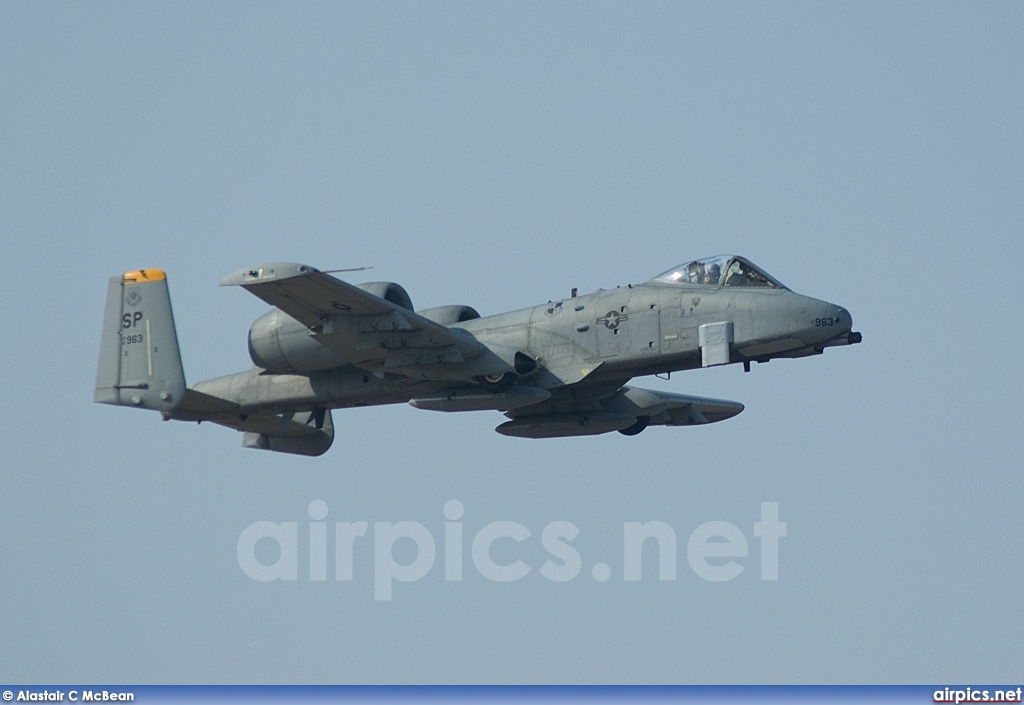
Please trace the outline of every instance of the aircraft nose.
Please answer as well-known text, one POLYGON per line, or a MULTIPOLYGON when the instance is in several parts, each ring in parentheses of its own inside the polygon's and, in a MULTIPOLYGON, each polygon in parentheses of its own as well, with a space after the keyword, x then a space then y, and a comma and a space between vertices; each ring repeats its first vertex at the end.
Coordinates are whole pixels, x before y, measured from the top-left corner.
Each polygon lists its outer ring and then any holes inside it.
MULTIPOLYGON (((853 324, 852 315, 844 307, 819 299, 810 299, 806 305, 806 309, 813 318, 813 324, 804 329, 799 337, 808 345, 817 344, 838 338, 845 338, 851 333, 853 324)), ((812 320, 808 320, 809 325, 812 320)))

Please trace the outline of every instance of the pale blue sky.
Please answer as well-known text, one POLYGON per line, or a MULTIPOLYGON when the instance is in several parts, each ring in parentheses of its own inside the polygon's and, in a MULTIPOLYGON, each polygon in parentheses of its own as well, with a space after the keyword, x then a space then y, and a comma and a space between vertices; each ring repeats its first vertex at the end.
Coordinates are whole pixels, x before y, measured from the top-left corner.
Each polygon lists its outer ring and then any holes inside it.
POLYGON ((15 682, 1019 682, 1024 679, 1024 532, 1020 373, 1024 200, 1024 9, 1020 3, 359 3, 6 3, 0 4, 0 216, 6 267, 0 290, 6 304, 0 480, 0 680, 15 682), (244 333, 264 305, 242 291, 215 286, 222 275, 265 260, 301 261, 322 268, 373 266, 362 279, 397 280, 419 307, 465 302, 486 314, 645 279, 681 261, 722 252, 745 254, 793 289, 849 307, 865 344, 802 360, 689 372, 640 386, 740 400, 747 411, 722 425, 534 443, 493 433, 501 414, 442 415, 401 406, 337 412, 335 447, 319 460, 243 450, 236 432, 90 403, 107 276, 143 266, 167 270, 188 381, 248 368, 244 333), (468 567, 462 583, 444 582, 441 560, 420 582, 397 585, 392 603, 373 601, 372 552, 357 553, 353 583, 257 583, 245 576, 234 557, 238 536, 257 520, 307 522, 306 506, 319 498, 331 508, 326 521, 418 521, 442 537, 445 501, 461 500, 467 536, 490 521, 517 520, 535 533, 516 554, 535 569, 518 583, 493 584, 468 567), (686 566, 686 538, 713 519, 736 524, 752 545, 745 572, 729 583, 705 583, 686 566), (641 583, 622 581, 622 523, 655 520, 673 525, 680 540, 678 580, 658 582, 651 552, 641 583), (576 524, 583 571, 567 584, 542 579, 540 531, 556 519, 576 524), (762 501, 775 501, 786 524, 778 582, 759 581, 753 531, 762 501), (612 579, 596 583, 589 571, 597 561, 611 565, 612 579))

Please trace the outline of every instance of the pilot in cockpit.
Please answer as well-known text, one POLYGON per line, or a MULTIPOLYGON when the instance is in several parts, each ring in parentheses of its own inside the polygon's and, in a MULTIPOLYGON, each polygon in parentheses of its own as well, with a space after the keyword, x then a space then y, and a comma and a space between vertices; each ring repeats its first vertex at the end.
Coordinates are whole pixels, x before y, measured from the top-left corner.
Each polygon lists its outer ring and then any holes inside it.
POLYGON ((706 285, 716 286, 719 284, 720 274, 720 267, 716 264, 711 264, 706 267, 702 283, 706 285))

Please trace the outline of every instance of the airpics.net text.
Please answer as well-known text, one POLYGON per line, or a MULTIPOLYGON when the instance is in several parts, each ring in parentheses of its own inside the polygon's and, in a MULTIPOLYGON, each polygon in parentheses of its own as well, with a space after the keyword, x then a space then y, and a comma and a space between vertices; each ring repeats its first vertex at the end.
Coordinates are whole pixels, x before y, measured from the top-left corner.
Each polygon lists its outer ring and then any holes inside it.
MULTIPOLYGON (((434 566, 438 550, 434 536, 425 525, 412 521, 372 523, 374 600, 391 601, 395 582, 414 582, 426 576, 434 566), (415 557, 409 562, 398 562, 394 549, 399 542, 415 546, 415 557)), ((256 521, 245 528, 237 541, 237 560, 244 574, 259 582, 299 580, 300 557, 299 522, 256 521), (276 546, 274 562, 261 562, 257 544, 276 546)), ((733 581, 747 567, 736 560, 750 557, 747 537, 739 527, 726 521, 709 521, 698 526, 690 535, 685 547, 688 565, 699 578, 713 582, 733 581)), ((677 534, 671 525, 662 521, 623 522, 622 543, 622 578, 626 581, 641 581, 643 548, 648 540, 657 545, 658 580, 675 581, 677 573, 677 534)), ((488 523, 474 532, 470 544, 470 561, 477 572, 488 580, 507 583, 522 579, 534 569, 518 557, 510 562, 496 562, 491 549, 498 540, 510 540, 518 545, 534 536, 524 524, 505 520, 488 523)), ((567 582, 579 576, 584 561, 572 542, 582 533, 571 521, 549 522, 540 532, 540 542, 549 557, 537 571, 551 582, 567 582)), ((753 535, 759 542, 761 581, 779 580, 779 539, 786 536, 786 523, 778 521, 778 502, 762 502, 760 520, 753 523, 753 535)), ((465 511, 462 503, 454 499, 445 503, 442 547, 445 581, 462 581, 464 572, 466 531, 461 520, 465 511)), ((327 503, 315 499, 308 505, 308 580, 326 581, 329 573, 327 503)), ((370 523, 366 521, 335 521, 333 575, 335 581, 352 581, 356 576, 354 555, 358 538, 369 541, 370 523)), ((607 563, 595 563, 590 573, 597 582, 606 582, 612 575, 612 569, 607 563)))

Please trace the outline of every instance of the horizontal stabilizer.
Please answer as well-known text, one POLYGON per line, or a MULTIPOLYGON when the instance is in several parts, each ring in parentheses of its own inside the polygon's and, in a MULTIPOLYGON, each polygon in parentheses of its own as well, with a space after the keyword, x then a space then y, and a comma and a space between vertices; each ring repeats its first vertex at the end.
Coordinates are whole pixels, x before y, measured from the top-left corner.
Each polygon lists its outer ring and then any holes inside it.
POLYGON ((229 413, 239 408, 238 404, 224 399, 191 389, 186 389, 181 403, 174 411, 173 418, 180 420, 206 420, 216 415, 229 413))
POLYGON ((329 408, 310 411, 294 411, 277 414, 267 411, 245 411, 237 404, 225 399, 191 389, 187 389, 181 404, 171 412, 165 413, 165 418, 184 421, 209 422, 243 432, 243 446, 247 447, 311 456, 321 455, 329 449, 334 440, 334 428, 329 408))

